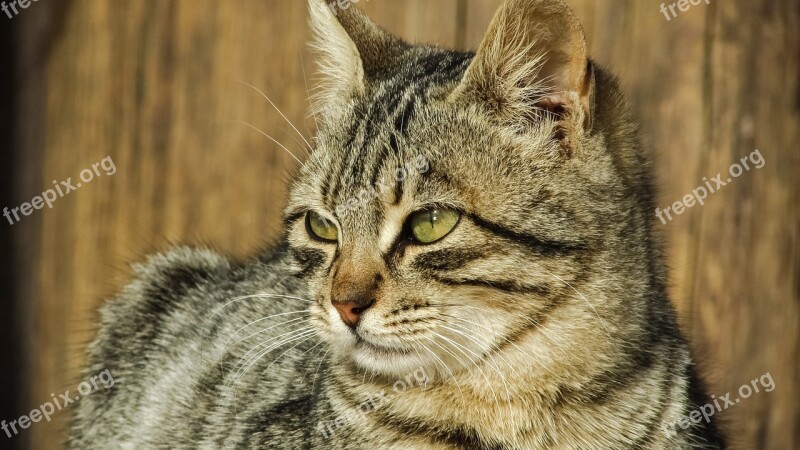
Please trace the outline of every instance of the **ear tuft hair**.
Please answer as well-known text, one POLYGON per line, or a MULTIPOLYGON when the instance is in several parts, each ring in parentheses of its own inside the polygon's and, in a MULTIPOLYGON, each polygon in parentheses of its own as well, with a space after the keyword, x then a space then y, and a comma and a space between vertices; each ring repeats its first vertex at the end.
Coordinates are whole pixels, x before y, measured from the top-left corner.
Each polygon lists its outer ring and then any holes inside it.
POLYGON ((578 19, 563 0, 507 0, 493 18, 490 27, 460 85, 450 97, 454 100, 466 100, 482 104, 489 112, 510 125, 523 128, 545 116, 552 117, 559 121, 558 139, 570 139, 569 135, 576 123, 583 131, 591 128, 591 110, 592 72, 583 31, 578 19))
POLYGON ((325 120, 335 116, 336 109, 347 103, 350 98, 363 92, 368 82, 381 76, 387 68, 387 61, 392 61, 409 46, 380 28, 350 2, 345 3, 345 7, 340 6, 342 2, 333 2, 329 4, 324 0, 309 0, 311 23, 315 38, 311 47, 316 51, 319 74, 319 79, 312 97, 315 112, 325 120))
POLYGON ((316 85, 312 96, 313 114, 323 117, 331 116, 329 109, 336 105, 343 99, 356 95, 364 89, 364 71, 359 52, 355 44, 345 29, 337 19, 331 7, 323 0, 310 0, 309 4, 311 25, 314 35, 314 39, 311 44, 317 55, 316 60, 319 73, 319 80, 316 85))

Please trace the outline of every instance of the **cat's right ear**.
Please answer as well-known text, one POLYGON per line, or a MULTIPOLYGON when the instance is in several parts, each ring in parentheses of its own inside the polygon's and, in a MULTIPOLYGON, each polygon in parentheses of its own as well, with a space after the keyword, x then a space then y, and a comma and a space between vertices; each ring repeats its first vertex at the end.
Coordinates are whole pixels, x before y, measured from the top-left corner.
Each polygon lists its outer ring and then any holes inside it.
POLYGON ((314 114, 324 121, 335 120, 337 112, 353 98, 363 92, 370 80, 377 78, 385 68, 386 61, 392 61, 392 55, 402 51, 408 46, 376 25, 349 0, 343 1, 309 0, 311 24, 314 35, 312 46, 316 52, 319 77, 312 100, 314 114))

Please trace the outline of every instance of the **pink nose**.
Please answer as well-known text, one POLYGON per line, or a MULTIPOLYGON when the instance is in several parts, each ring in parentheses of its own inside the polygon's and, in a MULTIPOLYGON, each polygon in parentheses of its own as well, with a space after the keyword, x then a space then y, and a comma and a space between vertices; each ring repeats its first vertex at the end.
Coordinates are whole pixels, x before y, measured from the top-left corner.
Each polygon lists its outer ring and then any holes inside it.
POLYGON ((363 312, 370 308, 375 301, 371 299, 360 299, 356 301, 352 301, 340 302, 332 301, 333 305, 339 314, 344 323, 351 328, 355 329, 363 312))

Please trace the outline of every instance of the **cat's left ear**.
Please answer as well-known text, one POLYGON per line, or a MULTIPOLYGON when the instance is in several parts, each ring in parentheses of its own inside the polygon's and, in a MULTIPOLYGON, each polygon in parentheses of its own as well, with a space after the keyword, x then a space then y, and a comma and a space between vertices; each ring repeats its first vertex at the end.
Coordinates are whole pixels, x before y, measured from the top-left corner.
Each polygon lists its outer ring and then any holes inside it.
POLYGON ((359 0, 336 0, 329 3, 325 0, 309 0, 311 23, 315 38, 312 45, 316 51, 320 77, 313 100, 315 112, 324 120, 334 120, 338 110, 348 103, 351 98, 362 93, 368 83, 386 72, 387 61, 394 61, 394 56, 408 48, 406 44, 375 25, 364 13, 353 5, 359 0))
POLYGON ((583 30, 577 17, 563 0, 506 0, 493 19, 490 27, 460 85, 450 97, 454 100, 478 101, 502 120, 521 125, 540 119, 542 114, 550 114, 570 126, 577 126, 588 132, 591 126, 593 75, 583 30))

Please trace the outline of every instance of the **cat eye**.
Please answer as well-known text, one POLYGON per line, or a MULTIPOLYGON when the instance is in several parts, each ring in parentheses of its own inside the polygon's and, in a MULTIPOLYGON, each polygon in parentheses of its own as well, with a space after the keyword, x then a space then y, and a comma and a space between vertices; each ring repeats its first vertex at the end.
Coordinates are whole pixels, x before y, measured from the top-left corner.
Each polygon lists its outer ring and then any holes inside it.
POLYGON ((461 216, 461 212, 451 209, 446 209, 432 208, 414 213, 409 217, 408 226, 411 234, 416 241, 421 244, 430 244, 440 240, 446 236, 455 228, 459 221, 461 216))
POLYGON ((315 212, 309 211, 306 216, 306 227, 307 231, 312 238, 328 242, 337 242, 338 238, 338 231, 334 223, 315 212))

